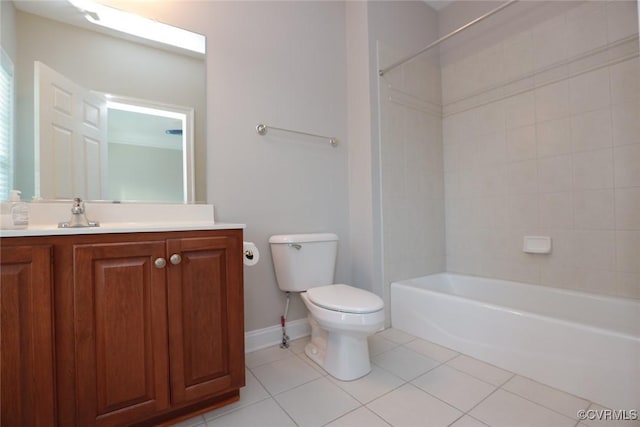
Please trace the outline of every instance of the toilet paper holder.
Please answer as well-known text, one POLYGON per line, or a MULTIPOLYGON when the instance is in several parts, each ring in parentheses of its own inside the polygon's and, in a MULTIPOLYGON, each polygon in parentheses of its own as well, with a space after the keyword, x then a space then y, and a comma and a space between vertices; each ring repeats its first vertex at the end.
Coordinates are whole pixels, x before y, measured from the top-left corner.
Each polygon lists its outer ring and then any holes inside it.
POLYGON ((259 262, 260 256, 259 250, 253 242, 244 241, 242 251, 243 260, 243 264, 250 267, 255 265, 259 262))

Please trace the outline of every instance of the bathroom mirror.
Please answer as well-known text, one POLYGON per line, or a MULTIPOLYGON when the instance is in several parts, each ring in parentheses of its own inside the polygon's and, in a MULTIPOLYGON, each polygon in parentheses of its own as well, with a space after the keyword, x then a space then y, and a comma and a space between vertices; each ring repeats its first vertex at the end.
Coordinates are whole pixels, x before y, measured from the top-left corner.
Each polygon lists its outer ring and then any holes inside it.
MULTIPOLYGON (((15 146, 13 162, 14 187, 20 189, 27 200, 34 196, 50 199, 78 196, 91 200, 163 202, 193 202, 204 199, 204 168, 206 95, 205 55, 108 30, 89 22, 83 12, 64 0, 35 1, 16 0, 3 3, 3 27, 7 19, 13 18, 16 111, 14 134, 15 146), (108 103, 140 107, 136 112, 120 107, 109 107, 105 122, 109 129, 107 149, 79 148, 65 156, 64 151, 39 149, 41 133, 47 127, 54 129, 53 144, 64 144, 64 132, 55 133, 57 125, 41 120, 40 92, 37 62, 93 95, 98 94, 108 103), (67 179, 61 175, 77 175, 84 166, 85 173, 79 180, 83 183, 65 194, 67 179), (107 160, 101 167, 87 161, 101 152, 107 160), (54 180, 62 181, 62 192, 48 190, 54 180), (12 16, 6 17, 7 7, 13 7, 12 16)), ((5 44, 13 41, 2 39, 3 49, 7 50, 5 44)))

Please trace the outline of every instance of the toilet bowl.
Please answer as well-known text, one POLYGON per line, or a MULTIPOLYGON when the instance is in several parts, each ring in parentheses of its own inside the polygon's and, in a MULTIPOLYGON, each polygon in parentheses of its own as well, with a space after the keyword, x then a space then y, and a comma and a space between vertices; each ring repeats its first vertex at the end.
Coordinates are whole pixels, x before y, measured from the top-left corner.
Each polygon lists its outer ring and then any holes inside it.
MULTIPOLYGON (((308 291, 299 294, 309 311, 309 322, 312 330, 310 342, 305 346, 305 354, 329 373, 336 378, 345 381, 357 379, 369 373, 371 369, 367 338, 371 335, 384 327, 385 316, 382 301, 367 308, 368 312, 361 312, 365 309, 364 305, 357 313, 339 311, 325 307, 312 301, 308 291)), ((331 286, 339 286, 366 293, 372 296, 376 295, 359 289, 340 284, 331 286)))
POLYGON ((305 354, 331 375, 339 380, 348 381, 359 378, 370 372, 371 368, 368 348, 367 337, 384 327, 384 303, 380 297, 365 290, 343 284, 333 284, 334 269, 337 252, 337 235, 330 233, 286 235, 273 236, 269 239, 276 276, 280 289, 289 292, 299 292, 302 299, 309 312, 308 317, 311 328, 311 339, 305 348, 305 354))

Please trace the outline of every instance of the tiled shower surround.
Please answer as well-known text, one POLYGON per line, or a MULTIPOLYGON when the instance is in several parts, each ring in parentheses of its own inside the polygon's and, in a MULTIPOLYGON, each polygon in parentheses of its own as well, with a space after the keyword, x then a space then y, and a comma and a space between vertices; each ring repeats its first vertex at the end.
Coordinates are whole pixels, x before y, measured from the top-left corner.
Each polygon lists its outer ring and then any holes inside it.
MULTIPOLYGON (((428 60, 404 67, 396 77, 388 77, 380 92, 387 95, 395 89, 422 98, 398 107, 382 95, 383 159, 386 148, 402 140, 405 146, 443 146, 444 197, 429 199, 429 212, 438 210, 443 199, 447 271, 640 299, 640 103, 640 69, 636 1, 597 1, 593 2, 527 2, 502 11, 488 22, 459 35, 428 60), (522 248, 524 235, 548 235, 553 239, 551 255, 524 254, 522 248), (437 131, 425 132, 408 124, 415 109, 432 118, 434 128, 441 124, 442 138, 437 141, 437 131), (441 81, 441 95, 419 89, 425 86, 408 67, 432 69, 422 80, 441 81), (433 72, 435 60, 439 63, 440 74, 433 72)), ((394 181, 393 160, 383 160, 383 200, 385 221, 401 228, 390 204, 398 186, 394 181)), ((394 269, 396 262, 386 257, 386 280, 398 280, 402 268, 394 269)), ((439 172, 421 149, 403 158, 422 157, 423 169, 439 172)), ((404 201, 403 209, 420 208, 425 202, 404 201)), ((419 275, 435 272, 439 267, 435 265, 419 275)), ((435 248, 431 259, 442 259, 435 248)), ((405 161, 405 173, 409 175, 411 164, 405 161)), ((439 221, 432 216, 424 221, 428 224, 439 221)), ((454 3, 450 8, 465 7, 454 3)))

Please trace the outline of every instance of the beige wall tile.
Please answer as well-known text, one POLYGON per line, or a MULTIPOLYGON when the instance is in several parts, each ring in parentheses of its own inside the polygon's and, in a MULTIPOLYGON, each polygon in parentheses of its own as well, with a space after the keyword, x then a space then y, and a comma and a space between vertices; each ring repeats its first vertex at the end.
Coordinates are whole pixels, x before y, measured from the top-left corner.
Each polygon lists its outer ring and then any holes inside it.
POLYGON ((444 149, 447 265, 449 271, 523 281, 605 294, 638 297, 640 293, 640 244, 636 235, 640 230, 640 59, 636 58, 600 68, 602 62, 633 52, 627 44, 613 50, 597 52, 566 65, 561 62, 637 32, 636 5, 632 2, 578 2, 567 4, 561 13, 501 39, 502 53, 496 52, 495 43, 446 64, 446 72, 455 69, 455 77, 443 79, 443 85, 458 85, 457 94, 467 93, 493 81, 499 85, 498 90, 473 98, 465 98, 444 107, 445 111, 464 111, 445 117, 443 123, 444 149), (532 256, 522 253, 522 236, 528 233, 552 236, 552 253, 544 256, 532 256), (506 80, 544 67, 550 67, 515 84, 506 80), (500 69, 490 76, 486 72, 491 56, 500 69), (492 104, 490 95, 498 98, 511 90, 516 94, 492 104))
POLYGON ((558 62, 567 58, 568 54, 568 37, 567 39, 568 28, 566 24, 566 16, 563 14, 551 18, 535 26, 532 30, 532 34, 534 49, 534 66, 541 68, 558 62))
POLYGON ((572 153, 571 118, 560 119, 536 123, 536 144, 538 157, 546 157, 564 154, 572 153))
POLYGON ((575 245, 575 232, 572 230, 552 230, 548 233, 552 239, 552 253, 547 257, 543 257, 540 261, 540 267, 546 266, 553 269, 568 268, 574 268, 575 266, 573 256, 575 245))
POLYGON ((534 70, 533 55, 533 39, 530 31, 523 31, 515 35, 504 40, 503 47, 504 56, 503 61, 503 77, 506 82, 531 72, 534 70))
POLYGON ((507 129, 531 125, 535 124, 536 120, 535 115, 535 96, 533 91, 529 91, 507 98, 504 103, 505 107, 505 122, 507 129))
POLYGON ((615 189, 615 203, 616 225, 616 230, 640 230, 640 188, 627 188, 623 189, 615 189))
POLYGON ((578 75, 569 80, 570 92, 571 114, 578 114, 608 107, 610 103, 609 82, 609 73, 607 67, 578 75))
POLYGON ((569 52, 575 55, 606 44, 607 42, 607 16, 604 2, 585 2, 574 9, 569 11, 567 15, 567 29, 569 52))
POLYGON ((546 286, 568 289, 575 289, 578 285, 575 278, 577 270, 569 267, 558 267, 550 265, 542 265, 540 271, 540 284, 546 286))
POLYGON ((590 189, 613 188, 613 150, 610 148, 576 153, 573 157, 573 162, 574 188, 578 190, 585 189, 590 189))
POLYGON ((636 298, 640 299, 640 273, 632 273, 618 272, 616 279, 616 287, 617 295, 624 297, 632 298, 636 298))
POLYGON ((508 201, 509 211, 509 228, 513 230, 520 230, 537 228, 539 225, 539 205, 538 196, 534 194, 530 195, 516 195, 510 196, 508 201))
POLYGON ((569 229, 573 228, 573 193, 569 191, 563 192, 540 194, 539 208, 540 216, 539 224, 541 228, 554 230, 563 229, 569 229))
POLYGON ((572 172, 572 158, 569 154, 560 156, 544 158, 538 160, 538 174, 539 188, 540 192, 559 192, 571 190, 573 181, 572 172))
POLYGON ((576 191, 573 196, 574 225, 576 229, 605 230, 613 230, 615 226, 614 199, 614 189, 605 189, 603 190, 596 190, 576 191))
POLYGON ((640 144, 635 145, 614 147, 614 177, 615 187, 618 188, 623 187, 640 186, 640 144))
POLYGON ((518 161, 536 158, 537 155, 536 142, 535 126, 531 125, 517 128, 509 129, 506 131, 507 153, 507 157, 509 161, 518 161))
POLYGON ((638 33, 637 8, 637 4, 632 1, 613 1, 607 3, 607 22, 608 38, 609 42, 615 41, 638 33))
POLYGON ((484 105, 473 110, 475 130, 476 135, 482 135, 504 131, 505 121, 504 101, 497 101, 484 105))
POLYGON ((611 128, 611 117, 610 108, 591 111, 571 117, 571 127, 572 147, 574 152, 583 151, 607 147, 612 145, 611 128))
POLYGON ((509 180, 509 194, 529 194, 537 192, 538 184, 537 179, 538 175, 537 170, 537 165, 535 160, 528 160, 509 164, 508 168, 509 180))
POLYGON ((578 270, 577 270, 575 278, 577 286, 575 289, 585 292, 601 294, 615 295, 619 295, 616 282, 616 273, 615 271, 590 268, 583 268, 578 270))
MULTIPOLYGON (((616 231, 616 267, 617 271, 627 273, 640 273, 640 231, 616 231)), ((640 288, 640 281, 638 285, 640 288)))
POLYGON ((613 105, 628 102, 636 101, 640 93, 640 58, 635 58, 614 65, 610 67, 610 73, 611 101, 613 105))
POLYGON ((535 105, 536 119, 539 121, 551 120, 565 117, 570 114, 569 89, 569 85, 566 80, 544 86, 535 90, 535 105))
POLYGON ((614 271, 615 265, 615 231, 574 231, 573 250, 573 264, 580 269, 614 271))
POLYGON ((636 100, 614 105, 611 110, 612 122, 612 138, 613 144, 617 146, 621 145, 640 144, 640 96, 636 100))

